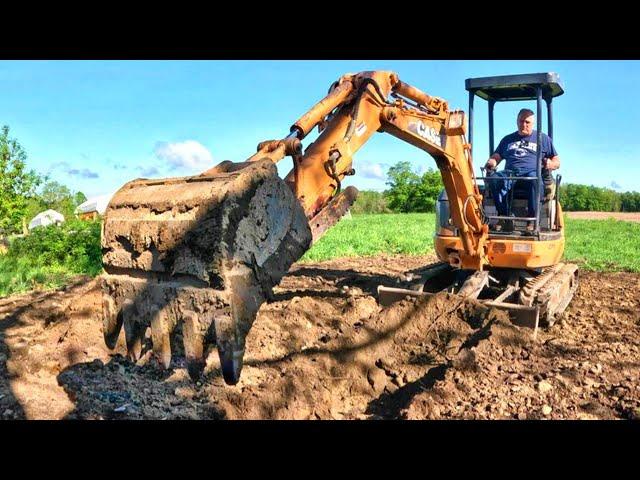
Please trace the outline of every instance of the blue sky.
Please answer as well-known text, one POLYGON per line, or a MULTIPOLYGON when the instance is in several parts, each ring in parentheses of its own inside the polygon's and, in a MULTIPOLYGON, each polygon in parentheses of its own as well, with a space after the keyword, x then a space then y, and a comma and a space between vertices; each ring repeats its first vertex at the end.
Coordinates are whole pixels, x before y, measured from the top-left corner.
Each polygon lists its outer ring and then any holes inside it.
MULTIPOLYGON (((0 61, 0 124, 11 126, 11 135, 19 140, 28 154, 28 167, 91 197, 111 193, 132 178, 178 176, 197 173, 223 160, 241 161, 253 154, 259 141, 285 137, 292 123, 325 95, 330 84, 344 73, 378 69, 396 71, 401 79, 432 95, 446 99, 453 108, 469 109, 464 80, 471 77, 552 71, 560 74, 566 93, 554 101, 554 142, 562 161, 563 183, 581 183, 640 192, 640 137, 636 129, 640 122, 640 61, 460 61, 403 61, 393 60, 343 61, 0 61)), ((357 174, 344 182, 365 189, 384 190, 386 169, 399 161, 410 161, 416 170, 436 167, 430 156, 386 134, 379 134, 363 147, 353 159, 357 174)), ((474 162, 477 172, 488 156, 487 102, 476 100, 474 131, 474 162)), ((496 139, 515 130, 515 115, 520 107, 535 107, 535 103, 502 103, 496 106, 496 139)), ((280 162, 279 171, 284 176, 292 166, 289 158, 280 162)), ((312 133, 304 142, 306 146, 317 136, 312 133)))

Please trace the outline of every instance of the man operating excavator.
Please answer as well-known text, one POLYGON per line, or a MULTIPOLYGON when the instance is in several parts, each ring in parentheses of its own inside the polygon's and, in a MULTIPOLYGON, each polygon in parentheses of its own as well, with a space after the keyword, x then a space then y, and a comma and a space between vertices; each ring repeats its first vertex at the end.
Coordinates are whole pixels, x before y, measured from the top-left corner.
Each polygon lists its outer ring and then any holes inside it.
MULTIPOLYGON (((537 139, 537 132, 533 128, 535 120, 534 112, 529 109, 521 109, 517 117, 517 124, 518 130, 504 137, 486 163, 485 168, 488 172, 493 172, 492 177, 488 182, 499 216, 509 216, 510 212, 509 198, 511 191, 517 183, 521 184, 528 200, 528 217, 535 217, 536 191, 534 181, 508 179, 503 177, 536 177, 537 139), (496 167, 504 158, 506 162, 505 167, 501 172, 495 172, 496 167)), ((546 201, 553 196, 554 183, 550 172, 559 168, 560 160, 550 137, 542 132, 541 136, 543 185, 546 201)), ((513 231, 514 226, 512 220, 500 220, 494 227, 496 231, 513 231)), ((528 233, 533 232, 534 228, 534 221, 528 221, 526 229, 528 233)))

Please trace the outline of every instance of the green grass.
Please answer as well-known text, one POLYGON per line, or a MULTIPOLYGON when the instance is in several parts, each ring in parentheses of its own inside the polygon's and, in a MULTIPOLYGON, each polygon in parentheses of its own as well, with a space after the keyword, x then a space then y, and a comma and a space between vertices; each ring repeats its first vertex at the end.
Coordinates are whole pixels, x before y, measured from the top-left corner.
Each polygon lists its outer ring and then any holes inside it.
POLYGON ((605 220, 588 220, 568 219, 565 215, 565 260, 579 264, 582 269, 597 271, 619 271, 640 272, 640 223, 629 222, 611 219, 605 220))
POLYGON ((435 228, 435 214, 427 213, 412 213, 410 214, 364 214, 354 215, 350 218, 345 217, 327 233, 302 257, 301 261, 321 261, 341 257, 371 256, 382 253, 395 254, 421 255, 433 252, 433 236, 435 228))
MULTIPOLYGON (((417 214, 353 215, 352 219, 344 218, 304 255, 301 261, 321 261, 339 257, 372 256, 381 253, 392 253, 418 255, 433 252, 434 214, 417 214)), ((570 219, 565 216, 566 240, 564 260, 576 263, 586 270, 603 271, 621 271, 640 272, 640 223, 612 220, 584 220, 570 219)))
MULTIPOLYGON (((0 297, 37 288, 54 288, 65 284, 72 277, 79 274, 94 276, 101 272, 100 231, 100 222, 70 222, 61 228, 51 227, 36 230, 26 238, 13 241, 7 254, 0 256, 0 297)), ((387 254, 421 255, 433 252, 434 214, 416 213, 412 214, 362 214, 344 218, 301 258, 301 262, 320 261, 343 257, 374 256, 382 253, 387 254)), ((621 271, 640 272, 640 223, 612 220, 584 220, 565 218, 566 234, 565 260, 579 264, 584 270, 603 271, 621 271)))

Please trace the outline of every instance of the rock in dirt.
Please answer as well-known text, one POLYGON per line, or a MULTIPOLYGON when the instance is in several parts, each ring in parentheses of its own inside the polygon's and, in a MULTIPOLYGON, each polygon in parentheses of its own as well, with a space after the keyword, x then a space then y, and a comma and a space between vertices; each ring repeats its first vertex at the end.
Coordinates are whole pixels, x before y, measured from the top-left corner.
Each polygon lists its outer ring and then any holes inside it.
POLYGON ((551 384, 550 383, 543 380, 539 382, 536 386, 537 390, 542 394, 544 394, 552 390, 553 388, 551 384))

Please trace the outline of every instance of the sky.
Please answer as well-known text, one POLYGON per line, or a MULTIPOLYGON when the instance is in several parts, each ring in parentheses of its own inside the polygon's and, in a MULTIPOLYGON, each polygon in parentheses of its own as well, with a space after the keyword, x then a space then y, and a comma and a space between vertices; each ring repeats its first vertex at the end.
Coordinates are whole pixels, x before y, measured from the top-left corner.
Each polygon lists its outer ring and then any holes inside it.
MULTIPOLYGON (((91 198, 112 193, 133 178, 160 178, 196 174, 224 160, 243 161, 254 153, 260 141, 283 138, 296 120, 325 95, 330 85, 342 75, 367 70, 393 70, 404 81, 431 95, 448 100, 450 108, 468 109, 466 78, 524 73, 557 72, 566 93, 553 101, 554 144, 560 156, 562 183, 579 183, 607 187, 619 191, 640 191, 640 137, 636 129, 640 121, 640 61, 533 60, 521 61, 493 60, 376 60, 358 61, 309 60, 107 61, 30 61, 0 61, 0 124, 10 126, 10 135, 18 140, 28 154, 27 167, 91 198)), ((342 185, 354 185, 360 189, 384 190, 388 168, 400 161, 409 161, 418 173, 437 166, 428 154, 383 132, 371 138, 354 156, 355 177, 348 177, 342 185)), ((474 164, 477 175, 489 155, 487 103, 476 97, 474 108, 474 164)), ((535 102, 508 102, 495 105, 496 146, 501 137, 516 130, 515 116, 521 107, 535 108, 535 102)), ((289 157, 277 164, 283 177, 293 166, 289 157)), ((310 134, 302 143, 307 146, 318 134, 310 134)))

